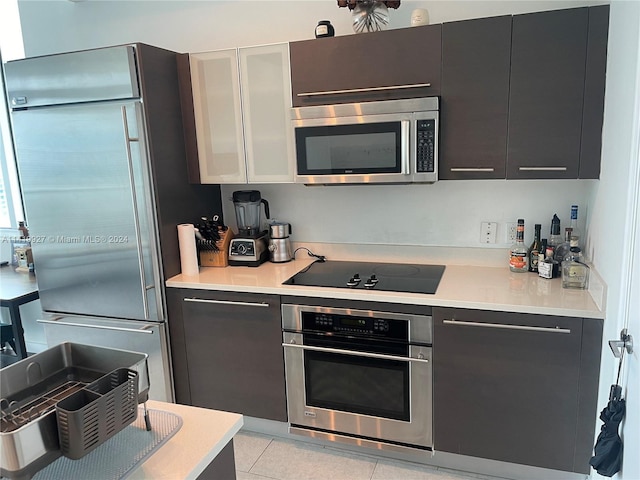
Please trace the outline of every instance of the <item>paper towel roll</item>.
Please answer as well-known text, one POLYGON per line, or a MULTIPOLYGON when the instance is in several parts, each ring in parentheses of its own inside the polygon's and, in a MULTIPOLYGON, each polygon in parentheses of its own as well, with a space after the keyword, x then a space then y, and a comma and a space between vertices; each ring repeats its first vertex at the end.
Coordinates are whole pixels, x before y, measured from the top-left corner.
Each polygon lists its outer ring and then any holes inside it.
POLYGON ((184 275, 196 275, 199 273, 195 235, 194 224, 181 224, 177 226, 178 232, 179 247, 181 267, 181 273, 184 275))

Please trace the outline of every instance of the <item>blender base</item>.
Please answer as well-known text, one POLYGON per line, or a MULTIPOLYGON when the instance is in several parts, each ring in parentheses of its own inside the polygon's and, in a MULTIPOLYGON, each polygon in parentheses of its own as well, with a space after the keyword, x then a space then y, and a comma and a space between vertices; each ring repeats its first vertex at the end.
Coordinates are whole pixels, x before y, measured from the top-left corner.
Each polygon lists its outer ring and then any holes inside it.
POLYGON ((229 266, 246 266, 255 267, 260 265, 269 259, 268 240, 268 235, 264 231, 263 234, 257 238, 237 237, 231 240, 229 251, 228 260, 229 266))

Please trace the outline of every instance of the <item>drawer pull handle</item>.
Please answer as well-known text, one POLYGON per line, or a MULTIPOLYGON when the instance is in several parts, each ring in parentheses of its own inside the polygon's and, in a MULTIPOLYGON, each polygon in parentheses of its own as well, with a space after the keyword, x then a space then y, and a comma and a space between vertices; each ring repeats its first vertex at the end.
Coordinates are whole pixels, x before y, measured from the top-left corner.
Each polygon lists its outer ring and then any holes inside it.
POLYGON ((269 303, 261 302, 248 302, 232 301, 214 300, 195 298, 184 298, 184 302, 205 303, 213 304, 234 305, 239 306, 262 307, 270 307, 269 303))
POLYGON ((460 167, 458 168, 450 168, 451 173, 452 172, 493 172, 496 170, 493 168, 464 168, 460 167))
POLYGON ((144 324, 138 329, 118 327, 106 326, 93 324, 89 324, 70 322, 65 322, 58 319, 49 320, 41 319, 36 319, 38 323, 78 327, 98 329, 113 331, 119 331, 131 333, 135 333, 154 334, 153 330, 149 330, 155 326, 152 324, 144 324))
POLYGON ((519 167, 520 172, 521 171, 566 171, 568 167, 528 167, 524 166, 526 167, 519 167))
POLYGON ((351 89, 338 90, 314 92, 306 92, 297 94, 298 97, 306 97, 328 95, 355 93, 371 92, 406 89, 417 88, 423 88, 430 87, 431 83, 424 83, 420 84, 413 84, 403 85, 387 86, 363 88, 351 89))
POLYGON ((535 331, 553 333, 563 333, 570 334, 572 330, 558 327, 542 327, 530 326, 514 325, 490 323, 473 322, 450 319, 445 319, 442 323, 450 325, 495 328, 514 330, 535 331))

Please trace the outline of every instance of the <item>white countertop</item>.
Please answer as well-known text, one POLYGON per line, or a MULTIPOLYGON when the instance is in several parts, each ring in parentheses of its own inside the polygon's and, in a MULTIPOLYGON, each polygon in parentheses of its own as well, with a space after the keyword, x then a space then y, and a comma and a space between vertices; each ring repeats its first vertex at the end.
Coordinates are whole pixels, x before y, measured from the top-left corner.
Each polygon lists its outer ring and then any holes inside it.
POLYGON ((182 418, 183 424, 176 434, 172 437, 134 471, 128 478, 133 479, 165 479, 169 480, 182 479, 196 479, 231 440, 243 425, 243 416, 239 414, 150 400, 146 403, 149 409, 160 410, 174 413, 182 418))
MULTIPOLYGON (((501 311, 592 318, 604 318, 605 311, 597 305, 589 291, 562 288, 560 279, 544 279, 533 273, 513 273, 505 266, 474 266, 443 263, 446 267, 436 293, 432 295, 319 287, 285 285, 281 283, 316 260, 310 257, 304 257, 284 264, 266 263, 258 267, 201 267, 199 275, 192 276, 176 275, 166 282, 167 287, 269 294, 357 300, 501 311)), ((439 262, 415 262, 435 264, 439 262)))

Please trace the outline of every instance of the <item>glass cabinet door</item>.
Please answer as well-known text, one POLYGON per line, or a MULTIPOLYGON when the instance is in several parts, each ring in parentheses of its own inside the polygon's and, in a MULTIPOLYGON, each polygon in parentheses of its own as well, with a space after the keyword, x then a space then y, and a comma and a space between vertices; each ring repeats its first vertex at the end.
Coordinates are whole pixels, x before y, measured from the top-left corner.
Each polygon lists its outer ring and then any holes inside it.
POLYGON ((236 48, 235 49, 198 53, 190 55, 191 74, 201 183, 246 183, 245 154, 244 150, 240 91, 236 48))
POLYGON ((291 98, 290 68, 288 43, 239 49, 240 77, 242 92, 246 160, 249 183, 262 183, 293 182, 294 164, 293 138, 290 118, 291 98))

